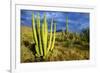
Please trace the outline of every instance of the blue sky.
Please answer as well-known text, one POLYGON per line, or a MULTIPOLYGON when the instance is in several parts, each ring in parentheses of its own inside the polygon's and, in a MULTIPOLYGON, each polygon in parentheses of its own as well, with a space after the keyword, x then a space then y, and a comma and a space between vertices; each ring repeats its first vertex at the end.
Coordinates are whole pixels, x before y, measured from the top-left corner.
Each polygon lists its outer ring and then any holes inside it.
POLYGON ((32 14, 34 11, 35 19, 38 12, 40 13, 40 18, 42 23, 43 18, 43 14, 46 13, 46 14, 48 25, 49 28, 51 21, 51 20, 53 16, 55 23, 56 21, 57 26, 57 30, 65 30, 66 28, 66 17, 68 17, 68 25, 69 31, 74 32, 79 32, 83 29, 89 27, 89 13, 77 12, 62 12, 48 11, 42 11, 28 10, 21 10, 21 25, 30 26, 32 26, 31 19, 32 21, 32 14))

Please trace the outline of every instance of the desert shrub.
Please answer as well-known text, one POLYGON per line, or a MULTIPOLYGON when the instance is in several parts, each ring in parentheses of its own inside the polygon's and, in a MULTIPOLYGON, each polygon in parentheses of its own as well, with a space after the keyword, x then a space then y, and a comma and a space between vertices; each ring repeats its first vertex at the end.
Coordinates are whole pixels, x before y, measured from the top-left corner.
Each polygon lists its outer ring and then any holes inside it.
POLYGON ((73 45, 73 41, 72 40, 68 40, 64 42, 63 46, 66 47, 72 47, 73 45))
POLYGON ((77 40, 73 42, 75 43, 73 44, 82 45, 82 41, 78 40, 77 40))
POLYGON ((89 41, 89 28, 85 28, 87 29, 83 29, 81 34, 80 35, 82 41, 90 42, 89 41))
POLYGON ((69 37, 70 40, 73 40, 74 36, 73 34, 70 34, 69 37))
POLYGON ((34 57, 33 53, 29 50, 29 48, 24 47, 26 46, 21 46, 21 61, 22 63, 29 62, 33 62, 34 61, 34 57))
POLYGON ((64 40, 64 38, 62 37, 57 37, 55 40, 59 42, 63 42, 64 40))
POLYGON ((65 41, 65 36, 64 32, 58 32, 58 34, 56 36, 55 40, 59 42, 61 42, 65 41))
POLYGON ((83 42, 82 46, 84 47, 84 50, 89 50, 89 43, 83 42))
POLYGON ((30 42, 26 40, 26 42, 24 39, 23 44, 26 46, 24 47, 28 47, 30 43, 28 43, 30 42))

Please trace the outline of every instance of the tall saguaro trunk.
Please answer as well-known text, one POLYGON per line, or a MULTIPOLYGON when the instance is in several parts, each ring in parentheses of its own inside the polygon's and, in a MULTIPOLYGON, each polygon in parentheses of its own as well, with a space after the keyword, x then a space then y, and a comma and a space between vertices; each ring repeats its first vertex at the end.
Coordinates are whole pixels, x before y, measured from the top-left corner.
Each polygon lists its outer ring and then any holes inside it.
POLYGON ((68 33, 68 15, 66 18, 66 33, 68 33))

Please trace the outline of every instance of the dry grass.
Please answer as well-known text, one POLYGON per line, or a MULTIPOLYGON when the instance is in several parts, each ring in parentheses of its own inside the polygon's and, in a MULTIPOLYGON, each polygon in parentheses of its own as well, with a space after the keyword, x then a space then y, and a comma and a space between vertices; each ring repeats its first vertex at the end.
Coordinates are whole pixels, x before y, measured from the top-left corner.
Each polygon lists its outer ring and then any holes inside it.
MULTIPOLYGON (((87 43, 83 41, 80 40, 80 36, 77 34, 71 33, 65 34, 61 32, 57 32, 56 35, 56 40, 54 49, 51 53, 50 51, 50 54, 47 59, 47 61, 62 61, 77 60, 88 60, 89 58, 89 43, 87 43)), ((30 62, 35 62, 35 57, 33 53, 30 49, 30 47, 29 47, 31 42, 33 42, 32 39, 32 31, 30 27, 22 26, 21 29, 21 62, 23 63, 27 62, 25 63, 30 62)))

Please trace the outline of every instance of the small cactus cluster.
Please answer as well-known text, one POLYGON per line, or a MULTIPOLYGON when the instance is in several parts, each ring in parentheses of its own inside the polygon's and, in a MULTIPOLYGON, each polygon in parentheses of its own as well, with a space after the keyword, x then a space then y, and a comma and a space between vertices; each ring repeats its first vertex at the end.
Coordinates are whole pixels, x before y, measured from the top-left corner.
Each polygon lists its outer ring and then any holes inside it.
POLYGON ((32 13, 32 27, 33 39, 35 43, 35 48, 34 48, 36 52, 35 56, 38 57, 43 57, 43 59, 46 59, 48 55, 49 52, 53 50, 55 41, 56 27, 56 23, 53 22, 53 18, 52 17, 50 28, 50 33, 49 31, 50 36, 48 38, 48 25, 46 15, 46 13, 44 13, 43 23, 40 22, 40 17, 39 12, 37 15, 35 20, 34 15, 34 13, 32 13), (52 31, 53 29, 53 24, 54 26, 54 32, 52 31))

